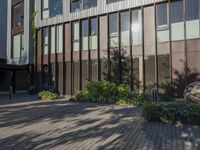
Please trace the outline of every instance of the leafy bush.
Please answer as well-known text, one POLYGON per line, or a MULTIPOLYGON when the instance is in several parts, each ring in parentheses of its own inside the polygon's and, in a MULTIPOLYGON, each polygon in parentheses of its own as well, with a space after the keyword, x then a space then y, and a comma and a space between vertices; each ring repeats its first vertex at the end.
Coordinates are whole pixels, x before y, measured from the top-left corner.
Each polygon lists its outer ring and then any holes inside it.
POLYGON ((116 103, 120 104, 124 104, 135 105, 141 106, 145 103, 149 101, 148 96, 146 94, 140 93, 130 93, 128 94, 122 98, 116 103))
POLYGON ((174 101, 174 102, 156 103, 149 103, 145 105, 144 104, 142 115, 146 120, 151 121, 161 121, 167 123, 175 123, 176 121, 189 122, 197 123, 200 122, 200 105, 196 105, 187 101, 174 101))
POLYGON ((85 90, 81 91, 78 91, 76 94, 76 99, 79 101, 87 101, 88 99, 88 92, 85 90))
POLYGON ((39 98, 43 100, 54 100, 58 99, 58 94, 47 91, 41 91, 38 95, 39 98))
POLYGON ((118 99, 125 97, 129 94, 130 89, 128 85, 124 85, 124 84, 117 85, 117 84, 106 81, 90 81, 86 86, 86 88, 82 91, 77 92, 75 96, 78 101, 83 101, 87 100, 95 102, 104 103, 115 103, 119 100, 118 99))
POLYGON ((160 104, 152 103, 147 103, 143 106, 143 110, 142 115, 146 120, 151 121, 160 121, 160 113, 162 110, 162 106, 160 104))

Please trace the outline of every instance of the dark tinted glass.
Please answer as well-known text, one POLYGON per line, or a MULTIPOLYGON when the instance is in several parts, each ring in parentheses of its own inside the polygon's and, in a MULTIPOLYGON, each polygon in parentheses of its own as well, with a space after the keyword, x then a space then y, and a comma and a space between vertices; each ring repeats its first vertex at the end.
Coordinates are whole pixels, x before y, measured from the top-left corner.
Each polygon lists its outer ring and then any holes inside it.
POLYGON ((183 1, 173 1, 175 2, 171 2, 170 7, 171 21, 171 23, 174 23, 183 21, 183 1))
POLYGON ((167 4, 165 3, 163 4, 161 4, 157 5, 157 26, 166 25, 168 23, 167 14, 167 4))
POLYGON ((199 18, 199 0, 186 0, 186 19, 187 21, 192 20, 200 19, 199 18))
POLYGON ((63 5, 62 0, 49 0, 49 7, 50 13, 49 11, 50 15, 49 13, 50 17, 58 16, 56 15, 61 15, 63 12, 63 5))

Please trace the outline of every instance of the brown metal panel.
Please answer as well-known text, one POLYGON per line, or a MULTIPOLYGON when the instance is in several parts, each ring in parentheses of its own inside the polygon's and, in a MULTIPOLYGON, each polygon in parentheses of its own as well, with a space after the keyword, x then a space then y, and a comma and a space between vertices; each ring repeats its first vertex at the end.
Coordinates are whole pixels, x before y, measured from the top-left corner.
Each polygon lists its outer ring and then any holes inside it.
POLYGON ((80 53, 78 52, 73 52, 73 60, 80 60, 80 53))
POLYGON ((24 1, 25 0, 12 0, 11 5, 12 3, 12 6, 16 5, 24 1))
POLYGON ((158 55, 169 54, 170 52, 170 47, 169 42, 165 42, 163 43, 157 43, 158 55))
POLYGON ((56 61, 56 55, 55 54, 51 54, 50 57, 50 61, 51 63, 55 63, 56 61))
POLYGON ((88 60, 82 60, 82 76, 81 74, 82 79, 82 83, 83 89, 85 87, 87 83, 89 78, 87 77, 89 77, 88 72, 88 68, 89 70, 88 65, 88 60))
POLYGON ((96 59, 92 59, 91 61, 92 75, 92 80, 95 81, 93 80, 97 81, 98 79, 98 60, 96 59))
POLYGON ((155 21, 154 10, 154 6, 148 6, 150 7, 145 7, 144 10, 144 43, 145 55, 147 54, 151 55, 155 55, 155 29, 154 25, 155 27, 155 23, 154 19, 155 21))
POLYGON ((36 79, 37 85, 37 90, 40 91, 41 90, 42 82, 42 69, 41 65, 37 65, 37 81, 36 79))
POLYGON ((108 36, 107 38, 108 32, 108 30, 107 23, 108 25, 107 20, 107 16, 102 16, 99 18, 100 20, 99 24, 100 28, 99 26, 100 33, 99 37, 100 43, 100 58, 102 58, 107 57, 108 43, 108 36))
POLYGON ((74 82, 73 80, 74 84, 74 93, 75 93, 80 90, 80 62, 78 61, 76 62, 74 62, 73 65, 73 74, 74 82))
POLYGON ((40 30, 42 29, 38 30, 37 35, 37 64, 42 64, 42 30, 40 30))
POLYGON ((59 62, 63 62, 63 54, 57 54, 57 61, 59 62))
POLYGON ((88 60, 88 55, 89 51, 87 50, 83 50, 81 54, 82 54, 82 60, 88 60))
POLYGON ((24 27, 22 26, 18 27, 16 27, 12 29, 11 34, 14 35, 21 33, 25 32, 24 31, 24 27))
POLYGON ((63 95, 64 94, 63 87, 63 81, 64 83, 63 78, 63 64, 64 63, 60 62, 58 64, 58 90, 59 94, 63 95))
POLYGON ((71 33, 71 27, 70 23, 66 23, 65 26, 65 61, 70 61, 71 59, 71 35, 70 37, 71 33))
POLYGON ((192 82, 190 81, 195 80, 196 76, 198 76, 199 78, 200 72, 200 40, 198 39, 193 39, 195 40, 191 40, 187 41, 187 62, 188 78, 189 82, 192 82), (194 79, 190 79, 193 77, 194 79))
POLYGON ((66 68, 65 66, 66 70, 66 81, 63 82, 66 84, 66 89, 65 94, 70 95, 71 95, 71 81, 72 83, 71 76, 71 62, 66 62, 66 68))
POLYGON ((43 55, 43 64, 48 64, 48 55, 43 55))

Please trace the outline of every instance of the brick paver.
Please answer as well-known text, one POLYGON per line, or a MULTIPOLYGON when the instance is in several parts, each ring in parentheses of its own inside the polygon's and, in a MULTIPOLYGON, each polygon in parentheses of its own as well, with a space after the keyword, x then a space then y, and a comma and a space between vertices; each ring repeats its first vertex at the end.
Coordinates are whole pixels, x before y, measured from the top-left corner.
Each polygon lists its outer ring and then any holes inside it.
POLYGON ((117 149, 148 150, 156 150, 167 149, 165 150, 177 149, 196 150, 200 149, 200 126, 184 125, 179 124, 175 125, 168 125, 152 122, 147 122, 140 117, 140 108, 129 106, 106 105, 87 103, 72 103, 61 100, 62 101, 46 102, 36 101, 12 103, 2 103, 0 106, 0 149, 4 150, 15 149, 23 150, 24 149, 39 149, 78 150, 92 150, 117 149))

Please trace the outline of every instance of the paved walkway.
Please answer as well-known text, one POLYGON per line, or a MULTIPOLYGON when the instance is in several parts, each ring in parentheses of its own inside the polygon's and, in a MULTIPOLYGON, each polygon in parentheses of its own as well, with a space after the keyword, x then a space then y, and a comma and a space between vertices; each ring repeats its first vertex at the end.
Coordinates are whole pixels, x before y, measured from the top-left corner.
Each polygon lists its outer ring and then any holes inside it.
POLYGON ((164 149, 171 150, 181 150, 186 149, 191 150, 200 149, 200 126, 165 125, 158 123, 148 123, 140 118, 140 109, 135 107, 120 106, 112 105, 105 105, 86 103, 71 103, 64 101, 47 102, 35 101, 28 102, 20 102, 12 104, 0 104, 0 149, 5 150, 16 149, 20 150, 27 149, 38 149, 45 150, 43 149, 66 150, 102 150, 106 149, 127 150, 131 149, 134 150, 160 150, 164 149))

